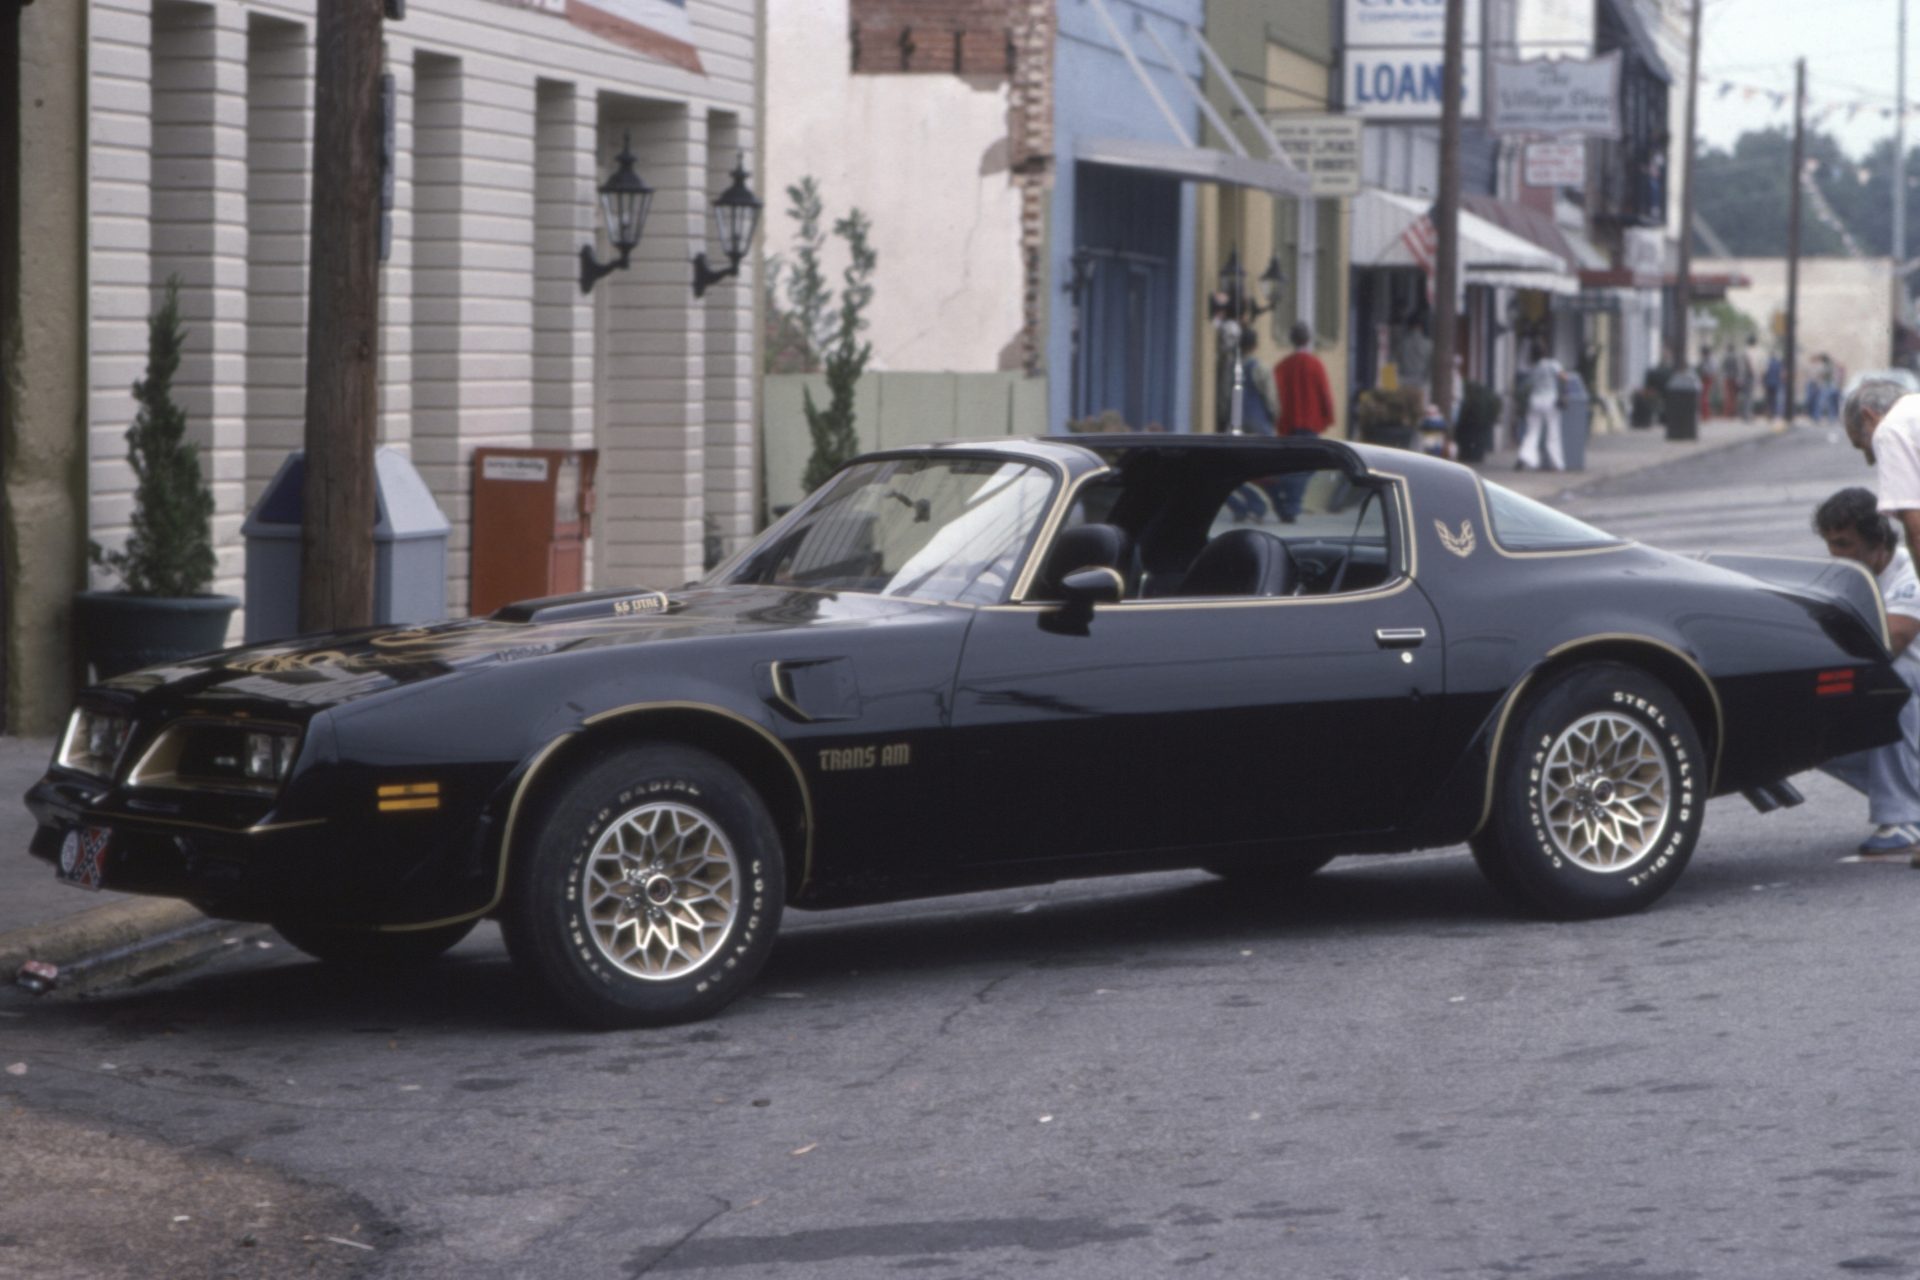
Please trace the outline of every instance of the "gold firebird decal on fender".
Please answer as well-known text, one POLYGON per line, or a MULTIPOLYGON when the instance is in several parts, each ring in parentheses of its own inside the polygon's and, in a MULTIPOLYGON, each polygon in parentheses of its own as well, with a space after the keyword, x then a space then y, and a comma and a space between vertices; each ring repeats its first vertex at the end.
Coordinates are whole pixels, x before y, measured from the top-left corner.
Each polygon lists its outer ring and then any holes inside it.
POLYGON ((1436 519, 1434 523, 1442 544, 1447 551, 1464 558, 1472 554, 1476 546, 1476 537, 1470 520, 1463 520, 1458 534, 1454 534, 1443 521, 1436 519))

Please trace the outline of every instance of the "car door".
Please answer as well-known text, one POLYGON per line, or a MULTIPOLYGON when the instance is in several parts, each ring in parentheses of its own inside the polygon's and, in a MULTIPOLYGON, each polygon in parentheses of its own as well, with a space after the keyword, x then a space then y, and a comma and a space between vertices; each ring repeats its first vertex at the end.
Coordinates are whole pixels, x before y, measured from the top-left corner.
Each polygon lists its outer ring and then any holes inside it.
POLYGON ((954 700, 954 761, 969 820, 963 856, 976 861, 1047 859, 1172 847, 1214 847, 1252 841, 1309 840, 1386 830, 1405 823, 1418 780, 1434 771, 1426 753, 1445 682, 1438 617, 1416 583, 1400 572, 1360 590, 1292 597, 1136 600, 1095 607, 1081 626, 1069 622, 1070 607, 1033 605, 982 610, 966 638, 954 700))

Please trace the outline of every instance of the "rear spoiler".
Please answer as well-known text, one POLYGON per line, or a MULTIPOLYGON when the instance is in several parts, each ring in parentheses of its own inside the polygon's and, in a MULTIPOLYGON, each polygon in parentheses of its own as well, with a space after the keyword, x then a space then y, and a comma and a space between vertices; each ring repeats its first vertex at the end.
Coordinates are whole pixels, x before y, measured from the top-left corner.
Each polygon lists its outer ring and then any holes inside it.
POLYGON ((1890 646, 1885 610, 1877 583, 1865 567, 1853 561, 1834 557, 1814 558, 1709 552, 1698 556, 1702 562, 1742 574, 1793 593, 1835 602, 1854 613, 1885 648, 1890 646))

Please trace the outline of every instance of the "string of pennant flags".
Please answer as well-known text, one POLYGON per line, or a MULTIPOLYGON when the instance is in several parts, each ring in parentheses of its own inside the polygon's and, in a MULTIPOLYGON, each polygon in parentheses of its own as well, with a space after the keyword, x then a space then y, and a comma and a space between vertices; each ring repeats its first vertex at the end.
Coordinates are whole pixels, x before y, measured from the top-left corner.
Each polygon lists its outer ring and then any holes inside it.
MULTIPOLYGON (((1860 99, 1840 101, 1809 98, 1807 120, 1810 125, 1816 125, 1837 116, 1848 124, 1864 113, 1873 118, 1893 120, 1896 108, 1891 105, 1879 105, 1860 99)), ((1716 99, 1725 100, 1737 94, 1742 101, 1766 100, 1776 110, 1786 110, 1792 98, 1791 91, 1725 80, 1714 81, 1716 99)), ((1906 107, 1906 115, 1920 114, 1920 104, 1909 103, 1906 107)))

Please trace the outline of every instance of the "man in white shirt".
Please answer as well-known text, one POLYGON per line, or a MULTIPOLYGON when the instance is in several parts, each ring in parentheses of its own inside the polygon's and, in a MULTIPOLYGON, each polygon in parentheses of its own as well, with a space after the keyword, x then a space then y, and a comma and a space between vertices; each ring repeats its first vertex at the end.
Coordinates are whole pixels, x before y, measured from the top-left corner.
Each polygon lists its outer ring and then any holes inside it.
POLYGON ((1920 395, 1909 395, 1900 383, 1884 378, 1868 378, 1847 396, 1842 411, 1843 427, 1851 444, 1862 452, 1875 471, 1879 510, 1889 514, 1905 533, 1908 546, 1920 546, 1920 395))
POLYGON ((1900 714, 1901 741, 1831 760, 1822 769, 1869 797, 1869 819, 1876 829, 1858 848, 1862 855, 1903 856, 1920 869, 1920 650, 1911 643, 1920 635, 1920 579, 1890 520, 1877 507, 1875 495, 1865 488, 1851 487, 1836 492, 1817 508, 1813 524, 1832 556, 1855 561, 1874 574, 1884 600, 1895 670, 1915 693, 1900 714))

